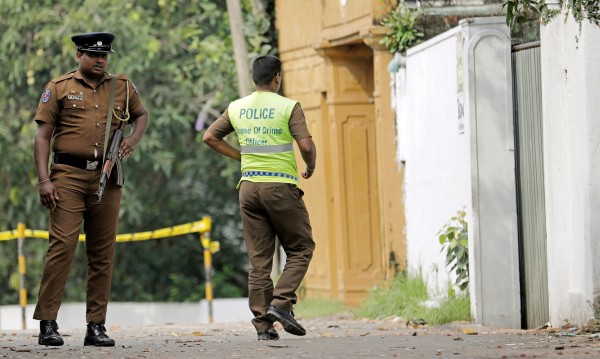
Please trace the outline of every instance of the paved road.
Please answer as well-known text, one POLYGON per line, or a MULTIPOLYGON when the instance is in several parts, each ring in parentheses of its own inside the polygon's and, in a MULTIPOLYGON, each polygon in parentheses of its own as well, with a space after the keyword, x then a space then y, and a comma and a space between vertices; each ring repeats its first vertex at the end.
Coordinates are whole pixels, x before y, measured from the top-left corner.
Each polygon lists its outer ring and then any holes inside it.
POLYGON ((257 341, 251 324, 224 324, 178 325, 122 327, 108 326, 109 333, 118 343, 114 348, 83 347, 84 330, 62 330, 65 341, 64 347, 46 347, 37 345, 37 330, 0 331, 0 358, 214 358, 384 358, 388 357, 411 358, 600 358, 600 337, 588 334, 569 336, 570 332, 546 331, 497 330, 466 324, 456 324, 431 328, 425 326, 411 328, 400 322, 391 320, 373 321, 327 318, 300 320, 309 333, 303 337, 296 337, 280 330, 281 340, 269 342, 257 341))

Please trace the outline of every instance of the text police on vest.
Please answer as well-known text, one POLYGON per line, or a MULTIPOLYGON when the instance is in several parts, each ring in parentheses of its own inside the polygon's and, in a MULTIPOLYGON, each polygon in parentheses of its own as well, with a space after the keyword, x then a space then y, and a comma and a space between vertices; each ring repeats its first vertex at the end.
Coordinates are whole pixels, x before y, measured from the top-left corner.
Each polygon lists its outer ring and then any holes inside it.
POLYGON ((262 108, 258 109, 252 108, 245 109, 240 109, 240 113, 239 115, 240 119, 256 120, 274 119, 275 112, 275 108, 262 108))

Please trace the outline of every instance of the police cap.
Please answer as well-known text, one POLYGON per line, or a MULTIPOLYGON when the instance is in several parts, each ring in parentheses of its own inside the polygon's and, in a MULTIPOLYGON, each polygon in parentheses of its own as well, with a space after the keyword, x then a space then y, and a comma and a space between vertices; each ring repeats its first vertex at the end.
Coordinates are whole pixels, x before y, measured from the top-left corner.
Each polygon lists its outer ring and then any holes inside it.
POLYGON ((97 52, 104 53, 113 53, 114 51, 111 46, 112 41, 115 39, 115 35, 111 33, 103 32, 92 32, 88 33, 79 34, 71 36, 71 40, 77 45, 77 51, 97 52))

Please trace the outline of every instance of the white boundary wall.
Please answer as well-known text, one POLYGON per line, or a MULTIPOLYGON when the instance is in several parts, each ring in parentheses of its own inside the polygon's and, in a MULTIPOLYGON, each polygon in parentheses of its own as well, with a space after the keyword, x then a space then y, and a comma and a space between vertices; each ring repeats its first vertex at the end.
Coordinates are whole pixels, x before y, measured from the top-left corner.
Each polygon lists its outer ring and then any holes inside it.
POLYGON ((414 272, 422 271, 432 295, 443 295, 451 279, 445 266, 445 258, 436 234, 460 209, 467 208, 469 228, 470 286, 472 313, 478 323, 491 326, 519 328, 521 324, 515 178, 510 35, 503 17, 464 20, 455 28, 407 51, 406 70, 400 70, 396 77, 395 92, 402 97, 395 99, 399 133, 398 158, 406 161, 405 194, 405 210, 407 225, 407 258, 410 270, 414 272), (406 80, 402 89, 404 75, 406 80))
POLYGON ((565 320, 575 325, 585 325, 593 316, 592 304, 600 295, 600 70, 600 28, 584 20, 582 31, 570 14, 565 22, 564 11, 547 25, 541 27, 542 80, 546 209, 550 321, 553 326, 563 325, 565 320))
POLYGON ((471 199, 470 187, 469 135, 463 131, 459 133, 459 127, 457 99, 457 35, 462 29, 456 28, 410 51, 408 56, 406 69, 407 103, 408 116, 406 120, 406 174, 405 179, 408 264, 412 272, 421 271, 429 286, 431 294, 438 295, 446 293, 449 276, 445 266, 445 254, 440 252, 441 247, 437 238, 437 233, 448 220, 459 210, 470 207, 471 199))

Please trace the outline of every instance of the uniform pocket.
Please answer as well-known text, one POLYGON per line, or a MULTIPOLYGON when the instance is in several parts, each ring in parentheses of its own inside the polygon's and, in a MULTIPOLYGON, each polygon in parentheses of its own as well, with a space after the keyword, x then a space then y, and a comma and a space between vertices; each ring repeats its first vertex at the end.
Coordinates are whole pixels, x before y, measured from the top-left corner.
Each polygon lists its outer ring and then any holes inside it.
POLYGON ((112 114, 113 122, 121 122, 119 121, 126 118, 126 114, 124 113, 125 109, 124 105, 119 103, 115 103, 112 110, 112 114))
POLYGON ((67 99, 64 103, 64 109, 67 110, 83 110, 85 109, 84 102, 83 100, 67 99))

